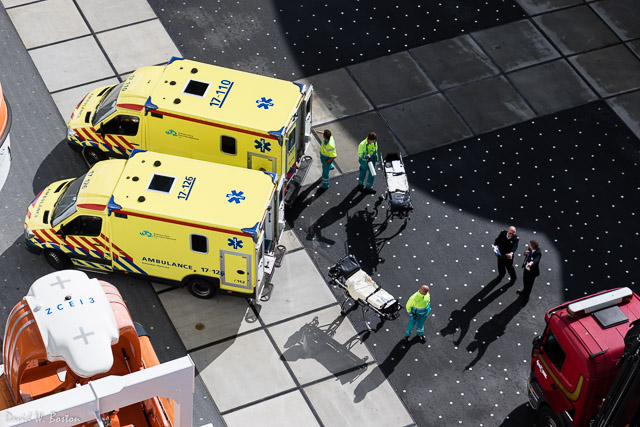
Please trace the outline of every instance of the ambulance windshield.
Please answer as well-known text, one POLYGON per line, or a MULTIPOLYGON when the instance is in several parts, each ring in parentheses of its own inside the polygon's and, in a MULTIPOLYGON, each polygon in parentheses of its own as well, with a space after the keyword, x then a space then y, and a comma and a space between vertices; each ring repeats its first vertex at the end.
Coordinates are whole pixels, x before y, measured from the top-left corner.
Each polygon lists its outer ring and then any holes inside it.
POLYGON ((96 112, 94 116, 93 125, 99 123, 110 115, 115 112, 116 108, 117 99, 124 82, 121 83, 113 87, 103 98, 96 109, 96 112))
POLYGON ((77 196, 86 174, 69 183, 66 188, 56 203, 54 207, 52 218, 52 225, 54 227, 74 213, 76 210, 76 204, 77 196))

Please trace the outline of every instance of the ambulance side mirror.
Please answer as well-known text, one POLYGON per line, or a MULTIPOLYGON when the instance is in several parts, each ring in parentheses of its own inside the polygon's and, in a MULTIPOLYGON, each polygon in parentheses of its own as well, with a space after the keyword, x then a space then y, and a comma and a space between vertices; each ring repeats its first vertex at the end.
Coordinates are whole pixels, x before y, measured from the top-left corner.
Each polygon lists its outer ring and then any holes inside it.
POLYGON ((67 232, 65 225, 61 225, 59 229, 56 233, 58 235, 64 240, 66 238, 67 232))
POLYGON ((542 336, 536 336, 533 340, 532 344, 534 350, 540 350, 542 346, 542 336))
POLYGON ((105 132, 104 131, 104 125, 102 122, 99 127, 98 131, 104 139, 105 132))

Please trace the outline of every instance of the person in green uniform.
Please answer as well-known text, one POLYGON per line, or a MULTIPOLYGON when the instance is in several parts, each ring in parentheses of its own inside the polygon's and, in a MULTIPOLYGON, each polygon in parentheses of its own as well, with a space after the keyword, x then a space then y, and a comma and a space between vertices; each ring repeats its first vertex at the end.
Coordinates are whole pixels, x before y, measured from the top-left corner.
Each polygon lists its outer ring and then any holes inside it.
POLYGON ((424 324, 428 315, 431 310, 430 301, 430 287, 427 285, 422 285, 420 289, 409 298, 406 305, 406 310, 410 317, 406 329, 404 336, 404 341, 408 342, 410 336, 415 326, 417 335, 421 343, 425 343, 426 341, 424 334, 424 324))
POLYGON ((323 135, 323 140, 321 144, 320 153, 322 168, 321 188, 328 189, 330 185, 330 181, 329 176, 330 170, 334 169, 333 162, 337 156, 335 141, 330 130, 327 129, 322 132, 317 132, 323 135))
POLYGON ((377 136, 375 132, 370 132, 365 140, 360 143, 358 147, 359 168, 358 187, 371 194, 375 194, 375 190, 373 186, 375 175, 371 174, 368 163, 372 162, 374 169, 379 159, 377 136), (365 177, 366 179, 366 188, 365 185, 365 177))

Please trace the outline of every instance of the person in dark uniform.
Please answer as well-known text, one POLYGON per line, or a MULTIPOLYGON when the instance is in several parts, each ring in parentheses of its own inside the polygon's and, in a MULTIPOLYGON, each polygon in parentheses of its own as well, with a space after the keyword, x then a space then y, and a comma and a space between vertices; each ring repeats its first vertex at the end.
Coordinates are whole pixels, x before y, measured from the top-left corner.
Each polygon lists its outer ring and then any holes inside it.
POLYGON ((510 280, 509 284, 515 283, 517 276, 513 266, 513 255, 518 246, 519 238, 516 234, 516 229, 514 226, 510 226, 507 230, 502 230, 494 242, 494 250, 497 256, 498 266, 498 275, 495 280, 500 281, 505 276, 505 272, 508 271, 510 276, 510 280))
POLYGON ((523 306, 528 302, 533 286, 536 277, 540 275, 539 264, 542 255, 537 241, 532 239, 524 253, 525 256, 522 268, 524 268, 523 279, 524 289, 516 292, 521 295, 521 302, 523 306))

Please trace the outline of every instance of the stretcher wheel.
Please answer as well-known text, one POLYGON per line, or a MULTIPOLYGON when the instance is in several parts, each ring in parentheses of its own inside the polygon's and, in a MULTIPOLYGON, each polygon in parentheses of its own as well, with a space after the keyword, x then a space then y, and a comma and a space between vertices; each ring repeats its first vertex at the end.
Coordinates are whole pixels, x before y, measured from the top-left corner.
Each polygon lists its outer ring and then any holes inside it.
POLYGON ((187 282, 187 287, 190 293, 196 297, 204 299, 208 299, 213 297, 217 292, 217 286, 210 280, 206 278, 197 276, 195 277, 191 277, 187 282))
POLYGON ((70 265, 70 261, 67 255, 57 250, 51 249, 45 249, 44 254, 45 259, 46 259, 50 266, 57 270, 62 270, 66 268, 70 265))

